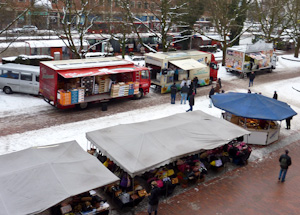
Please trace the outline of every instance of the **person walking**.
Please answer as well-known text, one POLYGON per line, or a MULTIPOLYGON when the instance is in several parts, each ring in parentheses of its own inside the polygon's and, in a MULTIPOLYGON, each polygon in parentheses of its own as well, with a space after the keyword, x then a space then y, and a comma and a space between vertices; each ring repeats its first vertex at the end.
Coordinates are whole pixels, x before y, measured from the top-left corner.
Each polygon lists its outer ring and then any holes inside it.
POLYGON ((215 89, 214 87, 214 93, 219 94, 220 92, 220 86, 217 82, 215 89))
POLYGON ((151 184, 151 191, 148 195, 147 193, 148 199, 148 211, 149 215, 151 215, 153 211, 154 213, 154 215, 157 215, 159 201, 160 189, 157 185, 157 183, 156 181, 152 181, 151 184))
POLYGON ((209 108, 212 108, 212 101, 211 96, 214 95, 215 91, 214 92, 214 87, 212 86, 210 91, 209 94, 210 103, 209 108))
POLYGON ((280 170, 279 174, 278 181, 284 182, 285 180, 286 175, 288 168, 292 163, 291 158, 288 154, 290 152, 287 150, 285 150, 285 154, 282 154, 279 159, 280 165, 280 170))
POLYGON ((198 79, 198 78, 196 75, 193 80, 194 91, 196 95, 197 93, 198 79))
POLYGON ((253 72, 251 72, 249 76, 249 87, 252 86, 253 86, 253 82, 255 78, 255 73, 253 72))
POLYGON ((189 89, 187 98, 189 101, 189 98, 192 94, 194 92, 193 85, 194 84, 192 84, 188 85, 188 87, 189 89))
POLYGON ((289 131, 291 124, 290 125, 292 118, 293 117, 288 117, 290 118, 286 118, 286 129, 288 129, 289 131))
POLYGON ((184 104, 186 104, 187 97, 188 95, 189 89, 186 83, 184 83, 184 85, 181 89, 181 105, 184 99, 184 104))
POLYGON ((195 102, 194 99, 195 93, 193 92, 191 96, 190 94, 189 101, 190 109, 185 112, 193 111, 193 107, 195 102))
POLYGON ((222 79, 218 78, 217 82, 219 85, 221 90, 222 87, 221 80, 222 79))
POLYGON ((171 89, 171 104, 175 104, 176 97, 177 89, 176 83, 173 83, 173 84, 170 89, 171 89))
POLYGON ((277 99, 276 100, 278 99, 278 95, 276 91, 274 91, 273 99, 277 99))

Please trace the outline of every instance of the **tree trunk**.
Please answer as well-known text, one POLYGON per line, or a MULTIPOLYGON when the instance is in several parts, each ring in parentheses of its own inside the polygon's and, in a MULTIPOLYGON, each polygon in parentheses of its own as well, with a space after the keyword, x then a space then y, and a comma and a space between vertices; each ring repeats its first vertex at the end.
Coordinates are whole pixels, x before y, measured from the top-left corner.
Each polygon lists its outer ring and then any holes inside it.
POLYGON ((295 48, 294 55, 295 58, 298 58, 299 56, 300 42, 300 37, 298 37, 297 40, 297 44, 295 48))

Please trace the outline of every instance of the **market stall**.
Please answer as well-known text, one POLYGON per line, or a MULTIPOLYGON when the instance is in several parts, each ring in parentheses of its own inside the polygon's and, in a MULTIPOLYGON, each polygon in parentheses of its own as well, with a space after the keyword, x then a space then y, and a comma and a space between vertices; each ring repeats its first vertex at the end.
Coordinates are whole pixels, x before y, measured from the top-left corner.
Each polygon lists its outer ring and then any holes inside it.
POLYGON ((244 141, 249 144, 267 145, 274 142, 279 138, 281 124, 277 122, 293 116, 297 114, 289 105, 283 102, 264 96, 260 94, 242 93, 237 93, 231 92, 224 94, 217 94, 212 96, 212 101, 215 106, 221 109, 226 111, 223 115, 224 118, 229 121, 246 129, 251 132, 251 135, 245 136, 244 141))
MULTIPOLYGON (((227 143, 236 138, 251 133, 222 119, 216 118, 201 111, 195 111, 187 113, 182 113, 159 119, 136 123, 120 125, 85 133, 92 147, 96 147, 101 154, 105 156, 127 173, 131 178, 148 175, 147 179, 160 180, 162 186, 170 182, 162 180, 166 177, 159 176, 165 174, 170 180, 171 184, 177 184, 176 179, 171 180, 177 176, 177 173, 173 166, 167 165, 174 163, 179 159, 187 156, 191 156, 206 150, 214 149, 227 143)), ((201 167, 195 164, 194 167, 199 167, 197 173, 201 167)))
MULTIPOLYGON (((70 141, 53 145, 34 147, 20 151, 0 156, 0 166, 1 170, 0 177, 0 209, 2 215, 7 215, 35 214, 46 210, 51 207, 56 205, 65 200, 93 189, 101 187, 120 180, 106 168, 94 157, 85 152, 76 141, 70 141)), ((60 211, 64 209, 70 211, 73 209, 70 205, 60 205, 60 211)))

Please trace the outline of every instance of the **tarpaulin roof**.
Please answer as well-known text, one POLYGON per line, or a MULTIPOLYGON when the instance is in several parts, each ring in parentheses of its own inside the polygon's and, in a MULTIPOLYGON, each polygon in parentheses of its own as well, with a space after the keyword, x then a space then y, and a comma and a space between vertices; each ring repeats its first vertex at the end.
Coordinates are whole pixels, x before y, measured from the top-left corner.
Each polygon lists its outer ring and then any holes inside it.
POLYGON ((80 147, 76 141, 72 141, 64 143, 39 147, 35 147, 20 151, 0 156, 0 215, 14 215, 33 214, 41 212, 60 202, 69 197, 115 182, 120 179, 103 166, 97 158, 87 153, 80 147))
POLYGON ((77 70, 59 71, 58 72, 59 74, 65 78, 72 78, 90 76, 103 75, 107 75, 121 73, 126 73, 130 72, 139 71, 142 69, 147 69, 148 68, 140 67, 138 68, 133 66, 131 67, 125 67, 108 69, 106 68, 99 69, 97 68, 93 68, 77 70))
POLYGON ((189 70, 203 68, 207 66, 205 65, 200 63, 196 60, 192 59, 184 59, 182 60, 170 61, 170 63, 174 64, 176 66, 184 70, 189 70))
POLYGON ((198 153, 202 150, 212 149, 225 144, 236 138, 250 133, 250 132, 221 118, 216 118, 201 111, 195 111, 191 112, 176 114, 171 116, 155 120, 137 123, 120 125, 94 131, 86 133, 87 139, 103 153, 133 177, 148 171, 170 163, 177 160, 178 158, 193 154, 198 153))
POLYGON ((295 115, 297 114, 289 105, 285 103, 272 98, 267 97, 260 94, 246 93, 240 93, 230 92, 223 94, 217 94, 212 96, 212 101, 215 106, 226 111, 238 116, 241 116, 246 118, 261 119, 277 121, 280 121, 295 115))

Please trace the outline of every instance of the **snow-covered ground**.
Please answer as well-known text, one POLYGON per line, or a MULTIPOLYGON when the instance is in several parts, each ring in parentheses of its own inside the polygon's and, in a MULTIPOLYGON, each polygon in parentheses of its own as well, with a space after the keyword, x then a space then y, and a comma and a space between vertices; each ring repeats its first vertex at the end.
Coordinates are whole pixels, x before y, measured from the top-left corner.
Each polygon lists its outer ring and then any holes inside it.
MULTIPOLYGON (((29 147, 52 144, 73 140, 75 140, 85 149, 87 149, 87 140, 85 136, 86 132, 120 124, 132 123, 165 117, 172 114, 185 112, 189 108, 188 105, 180 105, 178 101, 176 105, 164 104, 140 109, 103 117, 99 121, 99 118, 56 126, 37 130, 0 137, 0 154, 3 154, 24 149, 29 147)), ((2 117, 24 113, 37 113, 46 110, 54 108, 39 98, 23 94, 15 94, 7 95, 0 91, 0 114, 2 117)), ((255 85, 251 88, 252 92, 262 92, 263 95, 272 97, 275 89, 278 92, 279 100, 286 102, 298 113, 300 110, 300 102, 299 100, 300 92, 292 89, 292 87, 300 90, 300 77, 291 79, 268 83, 261 85, 255 85)), ((217 108, 208 108, 209 100, 207 96, 196 97, 194 110, 201 110, 216 117, 221 117, 221 111, 217 108)), ((280 56, 277 68, 300 68, 300 62, 295 61, 285 60, 280 56)), ((300 129, 300 118, 297 114, 292 121, 292 130, 285 130, 283 125, 281 130, 281 134, 288 136, 294 131, 300 129)), ((239 79, 234 75, 225 71, 225 68, 221 67, 219 71, 219 76, 222 80, 233 81, 239 79)), ((254 150, 251 156, 254 159, 260 158, 265 154, 267 149, 254 150)), ((246 92, 247 86, 243 89, 234 89, 231 91, 242 92, 246 92)), ((277 143, 277 147, 281 147, 277 143)), ((288 144, 283 141, 283 144, 288 144)), ((285 56, 290 58, 292 56, 285 56)))

